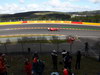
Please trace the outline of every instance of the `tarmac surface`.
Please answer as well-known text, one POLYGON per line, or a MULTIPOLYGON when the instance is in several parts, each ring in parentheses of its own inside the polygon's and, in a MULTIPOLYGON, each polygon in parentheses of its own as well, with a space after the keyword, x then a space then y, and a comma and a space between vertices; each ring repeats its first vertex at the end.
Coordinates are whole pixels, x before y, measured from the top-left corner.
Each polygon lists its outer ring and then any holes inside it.
POLYGON ((22 24, 20 25, 4 25, 0 26, 0 35, 9 35, 24 34, 56 34, 71 35, 84 36, 88 37, 89 36, 90 37, 95 36, 96 37, 100 37, 100 26, 93 26, 79 25, 64 24, 22 24), (50 28, 53 27, 58 28, 58 31, 48 31, 49 26, 50 28))

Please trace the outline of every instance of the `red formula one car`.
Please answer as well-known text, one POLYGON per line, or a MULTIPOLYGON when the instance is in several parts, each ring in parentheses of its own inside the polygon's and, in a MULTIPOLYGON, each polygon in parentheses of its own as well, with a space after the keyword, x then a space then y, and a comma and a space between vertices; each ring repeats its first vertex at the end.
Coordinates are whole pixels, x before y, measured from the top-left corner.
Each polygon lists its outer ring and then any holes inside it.
POLYGON ((58 28, 48 28, 49 31, 58 31, 58 28))

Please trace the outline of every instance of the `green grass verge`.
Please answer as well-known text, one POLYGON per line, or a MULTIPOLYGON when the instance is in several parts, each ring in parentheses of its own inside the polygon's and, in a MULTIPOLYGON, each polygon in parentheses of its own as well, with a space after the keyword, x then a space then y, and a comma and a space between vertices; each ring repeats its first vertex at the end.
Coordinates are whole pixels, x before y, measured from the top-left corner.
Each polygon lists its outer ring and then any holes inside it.
MULTIPOLYGON (((6 44, 12 44, 15 43, 13 44, 20 43, 64 43, 68 41, 66 40, 25 40, 23 41, 10 42, 6 42, 6 44)), ((1 44, 2 44, 4 43, 0 43, 1 44)))
POLYGON ((96 29, 90 28, 84 28, 72 27, 61 27, 64 28, 68 28, 75 29, 86 30, 100 30, 100 29, 96 29))

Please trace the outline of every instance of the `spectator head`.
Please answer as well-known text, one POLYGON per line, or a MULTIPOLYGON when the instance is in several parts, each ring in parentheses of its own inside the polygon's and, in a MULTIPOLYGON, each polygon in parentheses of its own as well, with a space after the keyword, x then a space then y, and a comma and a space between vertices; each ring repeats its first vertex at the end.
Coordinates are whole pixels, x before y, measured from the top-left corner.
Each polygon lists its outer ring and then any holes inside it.
POLYGON ((77 54, 81 54, 81 52, 79 51, 77 51, 77 54))
POLYGON ((56 53, 56 50, 53 50, 54 53, 56 53))
POLYGON ((88 42, 85 42, 85 45, 88 45, 88 42))
POLYGON ((38 53, 36 50, 34 53, 34 56, 39 54, 38 53))
POLYGON ((3 53, 2 56, 5 57, 7 55, 3 53))
POLYGON ((33 56, 33 60, 36 56, 36 58, 39 58, 38 53, 36 50, 33 56))
POLYGON ((34 63, 37 63, 38 61, 39 60, 35 57, 33 60, 34 63))

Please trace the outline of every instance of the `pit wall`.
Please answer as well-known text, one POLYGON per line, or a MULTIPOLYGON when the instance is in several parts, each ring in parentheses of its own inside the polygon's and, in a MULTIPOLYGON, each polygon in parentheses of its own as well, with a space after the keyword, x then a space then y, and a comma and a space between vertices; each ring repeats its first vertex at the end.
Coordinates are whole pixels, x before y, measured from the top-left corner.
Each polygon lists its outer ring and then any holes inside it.
POLYGON ((0 25, 12 25, 16 24, 14 25, 19 24, 26 24, 39 23, 55 23, 68 24, 77 24, 81 25, 79 24, 84 25, 91 25, 100 26, 100 23, 93 23, 85 22, 81 22, 69 21, 20 21, 16 22, 0 22, 0 25))

